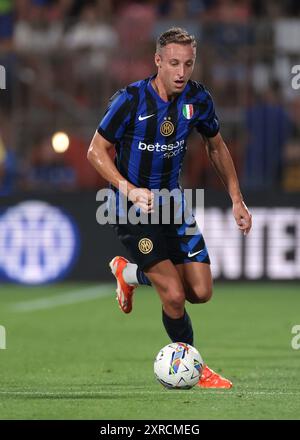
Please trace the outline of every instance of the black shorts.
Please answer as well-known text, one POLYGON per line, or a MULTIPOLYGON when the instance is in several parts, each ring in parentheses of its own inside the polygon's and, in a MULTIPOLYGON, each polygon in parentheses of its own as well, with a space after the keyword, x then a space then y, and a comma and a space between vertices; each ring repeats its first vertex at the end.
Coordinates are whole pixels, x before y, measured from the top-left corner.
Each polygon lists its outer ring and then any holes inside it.
POLYGON ((113 227, 121 241, 130 253, 132 259, 138 266, 142 270, 143 270, 160 261, 170 259, 175 265, 180 264, 194 262, 200 262, 210 264, 208 252, 202 235, 196 223, 194 216, 192 214, 189 219, 177 225, 174 221, 169 224, 141 224, 133 225, 129 223, 125 224, 115 224, 113 227))

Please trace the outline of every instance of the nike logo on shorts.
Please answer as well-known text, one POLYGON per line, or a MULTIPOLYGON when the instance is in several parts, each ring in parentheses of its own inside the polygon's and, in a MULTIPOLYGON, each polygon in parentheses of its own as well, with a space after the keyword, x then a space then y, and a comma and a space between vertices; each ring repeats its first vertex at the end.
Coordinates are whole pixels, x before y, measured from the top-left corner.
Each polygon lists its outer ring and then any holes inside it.
POLYGON ((155 115, 156 114, 153 114, 145 116, 139 115, 138 120, 141 121, 142 121, 151 117, 155 115))
POLYGON ((188 255, 189 258, 191 258, 202 252, 205 248, 204 248, 199 251, 193 253, 189 252, 188 255))

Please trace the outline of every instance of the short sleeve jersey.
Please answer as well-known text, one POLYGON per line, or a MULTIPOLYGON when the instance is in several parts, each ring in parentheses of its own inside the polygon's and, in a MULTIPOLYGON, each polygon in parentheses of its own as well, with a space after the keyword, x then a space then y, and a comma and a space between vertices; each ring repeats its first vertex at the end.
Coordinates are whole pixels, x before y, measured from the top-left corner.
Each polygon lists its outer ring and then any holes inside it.
POLYGON ((110 100, 108 107, 98 127, 98 132, 107 140, 115 145, 116 151, 115 165, 123 177, 138 187, 145 187, 151 189, 159 189, 166 188, 170 190, 179 187, 179 178, 185 153, 187 148, 187 138, 194 128, 205 137, 215 137, 219 130, 219 121, 216 115, 213 100, 207 89, 198 82, 189 80, 182 93, 169 103, 161 99, 151 84, 153 77, 131 84, 124 89, 119 90, 110 100))

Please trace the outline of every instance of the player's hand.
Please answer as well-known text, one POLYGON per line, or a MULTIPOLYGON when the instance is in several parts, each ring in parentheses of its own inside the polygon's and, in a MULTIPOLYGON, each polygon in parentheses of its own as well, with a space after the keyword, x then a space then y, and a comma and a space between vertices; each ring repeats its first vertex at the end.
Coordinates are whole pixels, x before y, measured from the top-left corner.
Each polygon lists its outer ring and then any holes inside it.
POLYGON ((252 216, 249 211, 247 207, 243 201, 241 201, 233 204, 233 214, 236 222, 240 230, 246 235, 248 234, 252 226, 252 216))
POLYGON ((137 188, 130 190, 128 195, 128 199, 132 202, 138 207, 145 213, 149 213, 154 212, 154 195, 149 189, 145 188, 137 188))

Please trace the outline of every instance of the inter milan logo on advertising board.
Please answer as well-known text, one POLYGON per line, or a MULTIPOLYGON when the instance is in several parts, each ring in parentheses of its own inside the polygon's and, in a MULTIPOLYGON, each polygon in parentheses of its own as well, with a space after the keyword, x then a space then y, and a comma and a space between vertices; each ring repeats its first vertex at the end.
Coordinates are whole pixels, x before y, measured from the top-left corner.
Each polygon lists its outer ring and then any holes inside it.
POLYGON ((43 201, 29 200, 8 208, 0 217, 0 277, 25 284, 38 284, 53 281, 63 277, 74 264, 77 254, 79 243, 79 237, 75 223, 64 211, 43 201))

